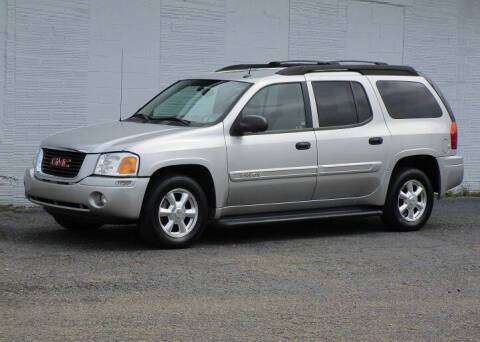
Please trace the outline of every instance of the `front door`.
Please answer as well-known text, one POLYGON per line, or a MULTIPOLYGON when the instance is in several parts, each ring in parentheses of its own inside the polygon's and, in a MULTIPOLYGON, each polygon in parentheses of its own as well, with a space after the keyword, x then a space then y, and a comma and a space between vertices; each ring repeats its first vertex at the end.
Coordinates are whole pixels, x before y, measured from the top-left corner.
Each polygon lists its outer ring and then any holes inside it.
POLYGON ((226 132, 226 139, 228 159, 229 187, 228 206, 237 206, 294 202, 311 200, 316 182, 317 160, 317 149, 315 134, 312 128, 311 119, 311 114, 305 82, 293 82, 264 86, 253 96, 238 115, 260 115, 266 118, 268 123, 268 128, 266 132, 233 136, 226 132))

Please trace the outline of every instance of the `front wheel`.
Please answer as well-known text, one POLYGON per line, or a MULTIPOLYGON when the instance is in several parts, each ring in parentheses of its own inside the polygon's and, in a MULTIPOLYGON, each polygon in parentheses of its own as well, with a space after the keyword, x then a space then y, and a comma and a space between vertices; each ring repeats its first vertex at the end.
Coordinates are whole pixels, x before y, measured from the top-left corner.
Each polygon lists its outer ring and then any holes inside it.
POLYGON ((171 175, 159 180, 154 181, 151 185, 146 195, 139 224, 139 230, 142 237, 148 242, 156 246, 170 248, 181 248, 189 246, 199 238, 203 231, 208 218, 208 208, 206 195, 200 185, 194 180, 188 177, 180 175, 171 175))
POLYGON ((387 227, 402 231, 411 231, 418 230, 424 226, 430 217, 433 206, 434 198, 433 188, 430 180, 422 170, 405 168, 394 173, 392 181, 389 188, 382 218, 387 227))

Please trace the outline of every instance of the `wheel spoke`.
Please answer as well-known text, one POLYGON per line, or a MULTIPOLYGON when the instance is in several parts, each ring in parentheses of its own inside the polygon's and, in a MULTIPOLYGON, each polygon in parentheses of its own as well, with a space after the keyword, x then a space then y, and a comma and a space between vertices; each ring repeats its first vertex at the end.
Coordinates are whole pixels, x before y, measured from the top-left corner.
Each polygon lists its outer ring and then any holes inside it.
POLYGON ((176 202, 176 200, 173 192, 169 192, 166 197, 169 203, 173 206, 175 206, 176 202))
POLYGON ((185 212, 185 216, 188 217, 195 217, 197 212, 196 211, 194 208, 190 208, 192 209, 187 209, 185 212))
POLYGON ((422 210, 425 208, 425 204, 422 202, 417 202, 415 206, 417 209, 421 211, 422 210))
POLYGON ((406 193, 402 191, 400 191, 399 197, 404 200, 407 200, 408 198, 408 197, 407 193, 406 193))
POLYGON ((184 207, 189 198, 189 195, 186 193, 182 193, 181 198, 179 202, 182 207, 184 207))
POLYGON ((169 208, 160 208, 160 216, 167 216, 173 213, 173 206, 169 206, 169 208))
POLYGON ((180 221, 178 224, 180 234, 181 233, 185 233, 186 231, 186 226, 184 222, 185 221, 180 221))
POLYGON ((421 187, 417 187, 417 189, 414 193, 415 196, 417 197, 421 195, 424 189, 421 187))
POLYGON ((165 228, 166 231, 171 232, 173 228, 174 224, 174 221, 173 220, 169 220, 167 224, 166 224, 164 228, 165 228))
POLYGON ((406 212, 404 211, 407 210, 408 206, 405 202, 403 205, 399 207, 400 213, 404 214, 402 213, 406 212))
POLYGON ((408 191, 410 194, 414 194, 413 186, 413 182, 411 181, 410 180, 407 184, 407 187, 408 191))
POLYGON ((414 210, 409 208, 408 211, 408 218, 412 220, 414 219, 414 210))

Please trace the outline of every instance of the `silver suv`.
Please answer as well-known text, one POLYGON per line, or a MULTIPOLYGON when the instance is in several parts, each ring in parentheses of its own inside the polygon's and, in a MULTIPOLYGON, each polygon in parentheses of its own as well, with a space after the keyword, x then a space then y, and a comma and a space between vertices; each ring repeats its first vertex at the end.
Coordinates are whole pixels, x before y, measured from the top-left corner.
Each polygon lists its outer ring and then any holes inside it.
POLYGON ((427 78, 410 67, 374 62, 351 62, 284 61, 265 64, 229 66, 212 73, 176 82, 155 97, 128 119, 71 130, 51 136, 43 141, 32 168, 25 170, 25 196, 32 202, 43 206, 61 226, 70 229, 95 229, 106 223, 136 222, 143 237, 151 243, 166 247, 184 247, 195 241, 210 221, 229 226, 261 223, 352 216, 380 215, 387 226, 397 230, 410 231, 420 229, 431 215, 435 191, 440 196, 463 181, 463 158, 457 155, 457 128, 451 108, 438 88, 427 78))

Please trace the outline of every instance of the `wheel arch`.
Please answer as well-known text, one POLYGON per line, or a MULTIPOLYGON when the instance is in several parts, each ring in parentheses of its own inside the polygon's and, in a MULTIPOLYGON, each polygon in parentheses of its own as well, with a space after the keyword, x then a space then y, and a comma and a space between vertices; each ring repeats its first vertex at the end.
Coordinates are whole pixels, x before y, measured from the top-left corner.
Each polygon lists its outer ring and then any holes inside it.
POLYGON ((186 163, 184 164, 175 164, 163 166, 154 171, 151 176, 147 187, 147 191, 145 195, 144 200, 148 191, 154 182, 168 175, 183 175, 194 179, 201 186, 205 193, 208 201, 209 213, 212 218, 217 204, 217 194, 213 176, 210 170, 204 165, 196 163, 186 163))
POLYGON ((430 154, 417 154, 411 155, 404 156, 398 159, 392 169, 391 175, 389 183, 389 187, 395 176, 398 171, 399 170, 406 167, 416 168, 424 172, 430 180, 432 184, 433 188, 435 192, 440 193, 441 191, 441 175, 439 166, 436 157, 430 154))

